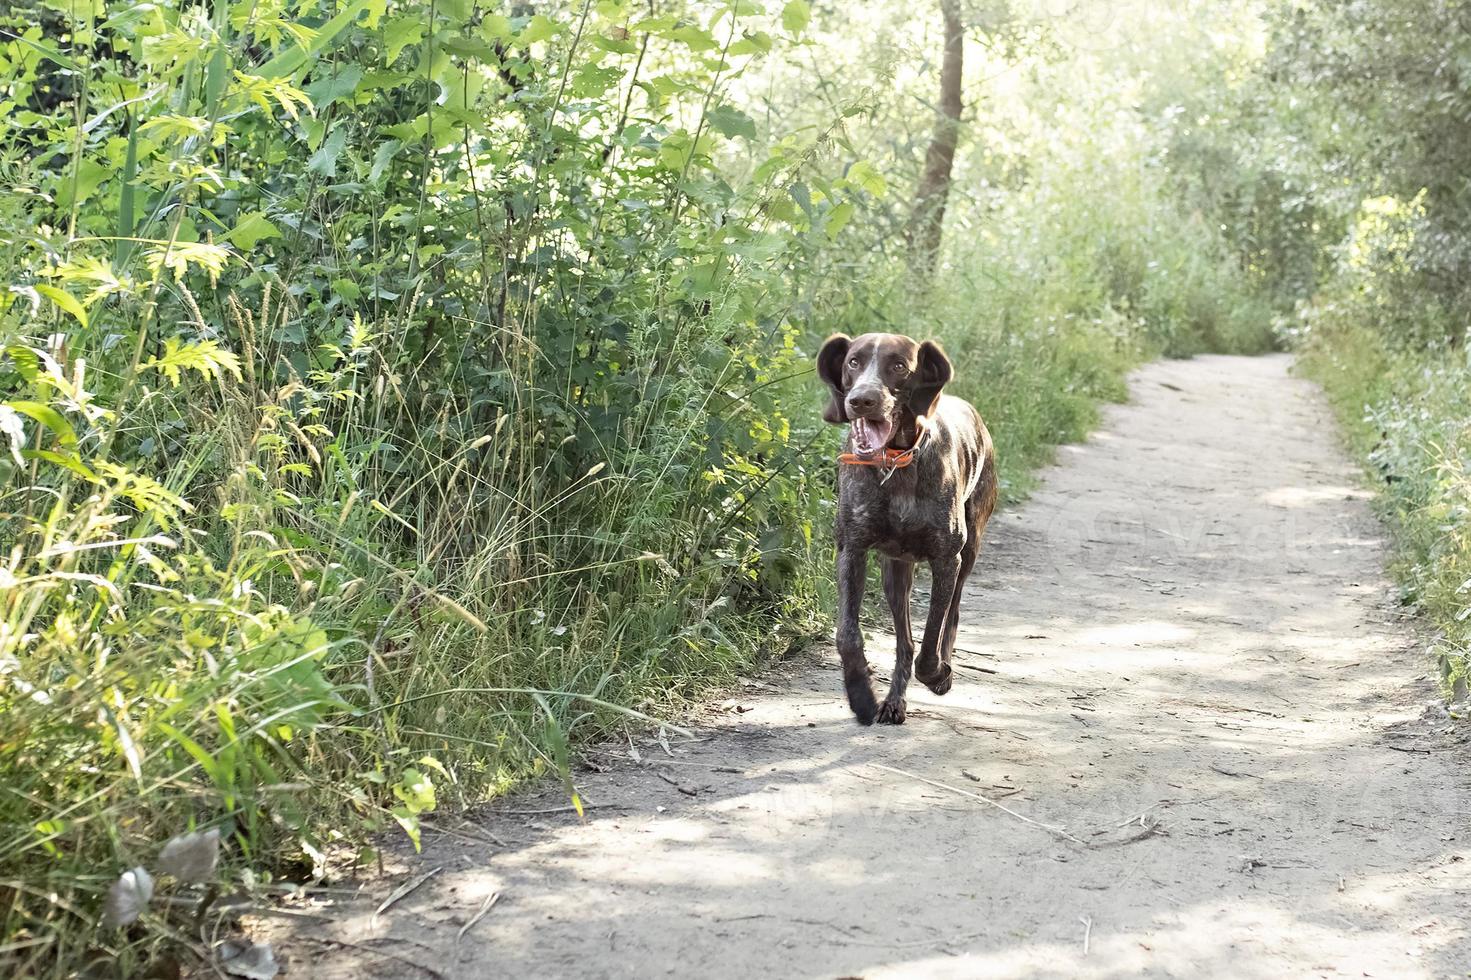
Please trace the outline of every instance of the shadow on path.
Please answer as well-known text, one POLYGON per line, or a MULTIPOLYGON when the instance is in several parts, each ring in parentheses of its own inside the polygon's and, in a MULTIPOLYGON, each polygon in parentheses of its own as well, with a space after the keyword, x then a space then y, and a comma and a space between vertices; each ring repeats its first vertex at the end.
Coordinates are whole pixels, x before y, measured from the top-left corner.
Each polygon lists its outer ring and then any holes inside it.
MULTIPOLYGON (((1111 410, 1103 430, 1086 444, 1065 448, 1030 503, 995 520, 965 604, 956 688, 945 699, 916 691, 905 727, 860 729, 847 716, 831 651, 817 651, 715 708, 696 740, 597 749, 578 784, 595 806, 586 825, 564 813, 524 813, 565 804, 552 789, 518 797, 462 821, 444 818, 400 879, 369 883, 362 898, 273 930, 297 977, 774 976, 812 977, 1463 976, 1471 966, 1471 781, 1470 752, 1435 715, 1426 659, 1383 576, 1383 539, 1315 389, 1289 375, 1287 358, 1209 358, 1153 364, 1134 375, 1132 404, 1111 410), (438 867, 438 873, 380 917, 371 912, 398 883, 438 867), (501 897, 461 938, 459 933, 493 893, 501 897)), ((891 638, 875 631, 868 652, 880 674, 891 664, 891 638)))

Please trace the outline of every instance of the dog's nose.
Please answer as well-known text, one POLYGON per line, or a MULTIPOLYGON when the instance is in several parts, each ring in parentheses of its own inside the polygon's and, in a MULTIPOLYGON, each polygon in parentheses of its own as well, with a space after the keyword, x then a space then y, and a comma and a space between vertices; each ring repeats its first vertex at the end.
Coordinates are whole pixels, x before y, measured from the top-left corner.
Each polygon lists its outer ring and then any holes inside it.
POLYGON ((847 397, 847 404, 850 415, 862 415, 874 411, 879 405, 879 395, 871 389, 862 389, 851 392, 847 397))

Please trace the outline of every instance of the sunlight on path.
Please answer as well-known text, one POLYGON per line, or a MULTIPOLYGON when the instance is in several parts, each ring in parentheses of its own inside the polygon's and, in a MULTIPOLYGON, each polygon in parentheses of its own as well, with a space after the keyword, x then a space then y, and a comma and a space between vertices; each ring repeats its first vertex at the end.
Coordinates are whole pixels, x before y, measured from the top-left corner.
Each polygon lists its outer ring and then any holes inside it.
MULTIPOLYGON (((1384 542, 1315 389, 1288 374, 1289 359, 1208 357, 1151 365, 1133 376, 1133 402, 1110 411, 1098 437, 1063 451, 1031 502, 996 518, 965 606, 955 690, 943 699, 916 690, 905 727, 862 729, 850 722, 830 651, 819 668, 790 668, 725 703, 698 743, 643 744, 636 764, 623 746, 592 753, 601 770, 579 777, 587 798, 603 805, 585 827, 564 816, 486 815, 479 824, 447 825, 410 869, 444 871, 374 922, 370 913, 394 883, 370 882, 362 903, 333 911, 328 928, 281 938, 302 976, 791 976, 818 977, 1447 976, 1471 969, 1466 923, 1471 906, 1468 778, 1421 714, 1433 695, 1422 654, 1383 576, 1384 542), (492 912, 457 942, 456 935, 491 892, 502 896, 492 912)), ((890 664, 889 637, 874 633, 868 653, 881 674, 890 664)), ((552 791, 506 805, 521 810, 558 805, 552 791)))

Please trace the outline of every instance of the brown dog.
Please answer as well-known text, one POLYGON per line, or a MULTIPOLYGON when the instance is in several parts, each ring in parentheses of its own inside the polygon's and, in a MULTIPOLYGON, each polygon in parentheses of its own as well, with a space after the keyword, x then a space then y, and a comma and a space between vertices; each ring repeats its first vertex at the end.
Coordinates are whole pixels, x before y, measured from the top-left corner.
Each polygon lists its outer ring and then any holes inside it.
POLYGON ((951 363, 938 344, 893 334, 871 333, 852 339, 842 334, 829 337, 817 356, 817 373, 833 392, 823 420, 850 426, 845 453, 840 457, 838 509, 835 528, 839 604, 836 640, 849 704, 860 724, 905 722, 905 693, 911 672, 937 695, 949 692, 962 589, 978 554, 982 534, 997 500, 993 442, 978 413, 969 403, 941 392, 954 373, 951 363), (872 691, 859 621, 870 548, 883 553, 883 586, 894 621, 896 660, 888 694, 880 706, 872 691), (914 660, 909 608, 914 562, 928 561, 932 578, 931 600, 918 660, 914 660))

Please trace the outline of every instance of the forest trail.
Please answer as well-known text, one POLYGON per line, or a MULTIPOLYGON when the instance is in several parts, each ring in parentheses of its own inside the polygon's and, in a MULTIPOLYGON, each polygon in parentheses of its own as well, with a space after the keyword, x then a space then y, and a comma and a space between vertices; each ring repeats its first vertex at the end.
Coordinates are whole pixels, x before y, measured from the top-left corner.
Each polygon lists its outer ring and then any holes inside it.
MULTIPOLYGON (((305 909, 326 918, 264 924, 295 977, 1134 977, 1464 976, 1471 967, 1471 745, 1451 745, 1424 651, 1384 575, 1385 540, 1318 390, 1289 374, 1288 357, 1209 357, 1151 364, 1132 375, 1132 402, 1108 409, 1101 430, 1084 445, 1064 447, 1030 501, 995 518, 965 600, 955 689, 943 699, 913 685, 907 725, 861 729, 850 718, 830 649, 779 669, 695 721, 696 742, 678 736, 595 750, 577 785, 594 805, 584 826, 568 813, 526 813, 567 803, 553 785, 426 831, 423 857, 402 857, 400 878, 368 882, 359 899, 305 909), (398 886, 440 869, 378 916, 372 913, 398 886)), ((868 651, 881 676, 892 663, 891 638, 873 624, 868 651)))

